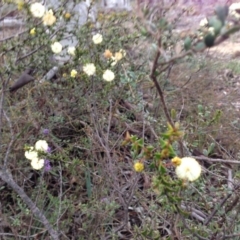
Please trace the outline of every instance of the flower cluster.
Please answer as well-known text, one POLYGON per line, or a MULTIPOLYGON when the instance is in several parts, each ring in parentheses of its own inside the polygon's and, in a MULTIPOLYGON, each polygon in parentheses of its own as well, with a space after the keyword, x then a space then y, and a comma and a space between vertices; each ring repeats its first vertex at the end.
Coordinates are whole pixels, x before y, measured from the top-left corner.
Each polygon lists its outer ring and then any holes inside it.
POLYGON ((176 167, 176 173, 177 177, 184 180, 193 181, 197 180, 200 176, 201 174, 201 170, 202 170, 200 165, 194 158, 188 157, 181 158, 177 157, 174 157, 172 160, 173 165, 176 167))
POLYGON ((31 165, 34 169, 39 170, 43 168, 45 165, 45 170, 48 171, 51 169, 49 160, 45 160, 40 157, 39 154, 40 153, 49 153, 50 151, 50 149, 46 141, 44 140, 38 140, 35 144, 35 145, 33 148, 32 146, 28 148, 25 152, 25 157, 29 160, 31 161, 31 165))
POLYGON ((111 66, 115 66, 117 63, 119 61, 124 57, 126 56, 126 51, 122 49, 121 49, 117 52, 114 54, 108 49, 106 49, 103 55, 105 55, 103 56, 111 61, 111 66))
POLYGON ((45 7, 41 3, 35 2, 37 3, 32 3, 30 6, 30 11, 33 16, 37 18, 42 18, 43 24, 46 26, 52 26, 56 21, 56 17, 55 17, 53 12, 52 9, 46 11, 45 7))

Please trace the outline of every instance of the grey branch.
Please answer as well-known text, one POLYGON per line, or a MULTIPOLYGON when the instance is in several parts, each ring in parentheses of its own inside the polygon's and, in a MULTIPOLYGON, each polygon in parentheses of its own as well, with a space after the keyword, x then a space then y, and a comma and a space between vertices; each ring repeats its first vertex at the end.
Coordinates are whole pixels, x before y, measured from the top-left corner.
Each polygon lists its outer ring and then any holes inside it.
POLYGON ((11 174, 6 171, 0 170, 0 178, 12 188, 15 192, 19 194, 19 195, 25 204, 26 203, 27 205, 33 213, 42 223, 48 231, 51 236, 53 240, 59 240, 58 234, 53 228, 49 222, 44 215, 35 204, 26 194, 23 190, 14 180, 11 175, 11 174))

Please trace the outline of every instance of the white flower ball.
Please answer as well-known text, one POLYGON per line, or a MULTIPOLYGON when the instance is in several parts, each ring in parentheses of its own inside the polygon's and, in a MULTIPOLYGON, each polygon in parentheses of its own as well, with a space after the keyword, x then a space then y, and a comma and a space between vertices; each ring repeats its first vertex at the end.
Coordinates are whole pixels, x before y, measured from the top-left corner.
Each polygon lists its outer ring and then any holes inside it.
POLYGON ((74 46, 69 46, 68 49, 68 54, 74 56, 75 56, 75 52, 76 50, 74 46))
POLYGON ((31 148, 27 151, 25 151, 25 157, 29 160, 31 160, 38 157, 38 154, 36 150, 35 152, 33 147, 29 147, 31 148))
POLYGON ((56 54, 60 53, 62 51, 62 47, 61 43, 57 42, 54 42, 51 46, 52 51, 56 54))
POLYGON ((39 151, 47 152, 49 147, 47 142, 44 140, 38 140, 35 144, 35 148, 38 152, 39 151))
POLYGON ((102 35, 98 33, 99 34, 94 35, 92 38, 92 39, 95 45, 96 44, 100 44, 103 40, 103 39, 102 35))
POLYGON ((194 158, 188 157, 183 157, 185 158, 181 158, 181 163, 176 168, 176 174, 178 177, 178 178, 187 180, 192 181, 196 181, 194 180, 198 179, 201 174, 201 170, 202 170, 200 165, 194 158))
POLYGON ((32 169, 39 170, 44 167, 44 159, 40 159, 36 158, 31 161, 31 166, 34 168, 32 169))
POLYGON ((115 74, 110 70, 106 70, 103 74, 103 78, 104 80, 109 82, 114 80, 115 76, 115 74))
POLYGON ((34 17, 38 18, 42 18, 45 12, 45 7, 40 3, 36 3, 38 2, 31 4, 30 7, 30 11, 34 17))

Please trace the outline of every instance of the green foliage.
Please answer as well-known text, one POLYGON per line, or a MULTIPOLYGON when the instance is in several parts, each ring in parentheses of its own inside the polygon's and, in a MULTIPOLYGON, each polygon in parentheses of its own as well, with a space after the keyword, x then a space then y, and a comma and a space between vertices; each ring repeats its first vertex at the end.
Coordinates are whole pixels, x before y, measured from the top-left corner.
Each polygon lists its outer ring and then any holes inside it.
MULTIPOLYGON (((230 107, 226 110, 220 95, 219 78, 208 80, 205 74, 212 67, 203 52, 207 48, 219 43, 240 29, 236 21, 231 27, 226 5, 215 9, 215 16, 209 17, 209 26, 215 31, 210 33, 208 29, 200 29, 193 34, 182 37, 177 30, 177 22, 186 17, 186 10, 180 10, 173 5, 156 8, 146 5, 134 12, 107 10, 98 11, 95 23, 89 19, 80 27, 76 24, 70 32, 66 24, 76 17, 73 12, 63 6, 53 10, 58 22, 49 27, 42 24, 42 18, 33 18, 28 2, 17 6, 11 3, 10 7, 26 21, 23 31, 19 34, 9 32, 10 37, 2 40, 0 48, 1 97, 5 100, 0 103, 3 110, 0 122, 1 130, 1 162, 17 183, 27 194, 53 227, 60 235, 59 239, 117 239, 121 236, 126 239, 171 239, 179 234, 183 239, 204 238, 212 238, 221 239, 223 230, 229 235, 238 232, 238 218, 235 211, 239 207, 233 198, 238 196, 238 188, 233 188, 231 196, 221 205, 222 199, 229 194, 229 183, 226 174, 227 170, 221 163, 203 164, 206 170, 198 181, 192 183, 177 179, 171 159, 178 156, 182 157, 193 155, 195 149, 207 158, 220 154, 221 158, 240 157, 232 150, 238 142, 235 134, 230 139, 229 145, 221 142, 232 134, 223 131, 230 129, 228 123, 231 122, 235 132, 239 128, 237 118, 229 120, 233 115, 230 107), (40 153, 41 158, 47 158, 51 163, 51 169, 48 173, 43 169, 39 171, 32 169, 29 160, 25 159, 24 152, 39 139, 45 139, 51 148, 51 154, 40 153), (35 68, 33 73, 35 80, 10 94, 8 89, 28 66, 35 68), (68 54, 66 45, 61 53, 53 54, 51 45, 66 38, 74 38, 78 39, 74 55, 68 54), (97 70, 94 74, 88 74, 83 67, 92 62, 97 70), (52 79, 46 80, 46 74, 54 65, 58 70, 52 79), (106 70, 111 70, 115 78, 107 81, 103 76, 106 70), (95 45, 93 38, 98 32, 102 35, 103 41, 95 45), (233 219, 237 220, 234 228, 228 228, 233 219), (48 135, 43 133, 43 129, 49 129, 48 135), (72 70, 76 70, 76 75, 72 76, 72 70), (209 88, 213 88, 213 92, 206 92, 209 88)), ((1 228, 0 231, 15 237, 21 235, 43 239, 49 238, 49 232, 43 228, 42 223, 30 210, 28 203, 14 192, 17 191, 4 185, 0 187, 2 207, 0 212, 9 228, 1 228)), ((238 64, 234 61, 227 61, 226 66, 238 74, 238 64)), ((219 70, 218 62, 214 60, 215 67, 219 70)), ((90 5, 88 12, 94 9, 94 5, 90 5)), ((235 176, 240 174, 237 168, 235 176)))

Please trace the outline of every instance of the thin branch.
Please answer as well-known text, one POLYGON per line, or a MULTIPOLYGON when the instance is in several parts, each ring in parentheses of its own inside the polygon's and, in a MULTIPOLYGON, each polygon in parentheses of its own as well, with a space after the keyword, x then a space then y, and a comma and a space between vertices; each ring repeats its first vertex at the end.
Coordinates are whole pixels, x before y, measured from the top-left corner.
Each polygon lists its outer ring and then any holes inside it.
POLYGON ((240 164, 240 161, 238 160, 232 160, 228 159, 226 160, 215 158, 217 159, 213 158, 211 158, 201 155, 203 156, 192 156, 197 160, 203 161, 214 162, 224 163, 233 164, 240 164))
POLYGON ((24 203, 26 203, 26 204, 36 217, 39 218, 39 219, 48 231, 51 236, 53 240, 59 240, 58 234, 53 228, 45 216, 39 209, 35 204, 26 194, 22 188, 15 182, 10 173, 1 169, 0 170, 0 178, 6 183, 20 196, 24 203))
MULTIPOLYGON (((221 201, 219 205, 218 204, 216 208, 215 206, 215 208, 206 220, 205 219, 204 225, 208 225, 208 224, 212 219, 215 215, 219 209, 221 209, 226 202, 232 195, 233 192, 231 191, 232 192, 229 192, 225 198, 221 201)), ((235 191, 240 187, 240 185, 239 185, 232 191, 235 191)))
POLYGON ((11 139, 8 145, 6 153, 4 159, 3 170, 6 171, 7 169, 7 163, 10 152, 11 149, 14 141, 14 137, 13 128, 10 118, 9 118, 4 110, 3 111, 4 117, 5 117, 9 125, 11 135, 11 139))
MULTIPOLYGON (((174 125, 171 118, 167 108, 163 92, 157 80, 156 71, 158 65, 158 61, 161 55, 160 51, 157 51, 152 67, 150 75, 150 77, 154 83, 159 95, 160 99, 162 103, 164 112, 168 122, 174 129, 174 125)), ((161 48, 161 37, 159 37, 158 42, 158 47, 161 48)))

